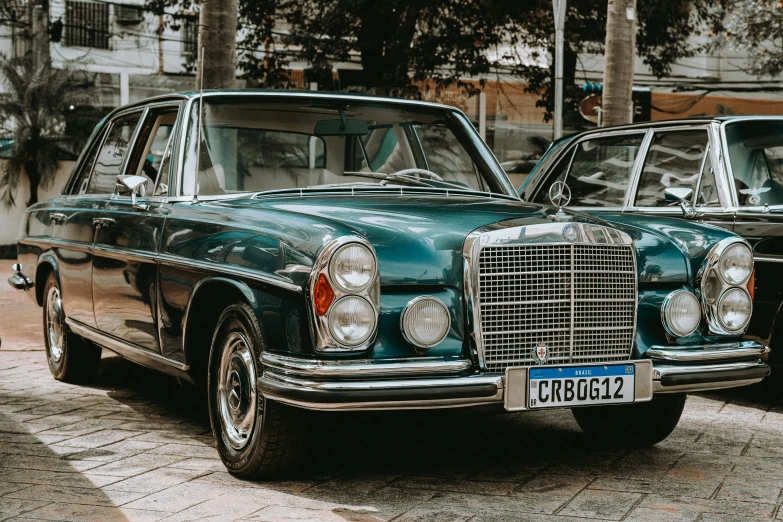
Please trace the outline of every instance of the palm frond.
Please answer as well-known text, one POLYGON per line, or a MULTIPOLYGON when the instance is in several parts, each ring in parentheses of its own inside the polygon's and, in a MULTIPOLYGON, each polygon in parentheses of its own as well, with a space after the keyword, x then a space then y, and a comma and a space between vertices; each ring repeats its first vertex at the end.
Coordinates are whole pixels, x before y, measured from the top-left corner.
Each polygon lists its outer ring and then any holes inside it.
MULTIPOLYGON (((68 147, 69 136, 62 136, 66 114, 70 106, 89 106, 94 84, 78 76, 75 71, 37 65, 31 56, 8 59, 0 55, 0 80, 7 86, 7 93, 0 97, 0 131, 14 139, 11 154, 0 176, 0 200, 6 206, 14 206, 15 196, 22 174, 29 179, 33 190, 50 186, 59 166, 58 156, 61 150, 68 147)), ((31 194, 31 201, 37 201, 37 194, 31 194)))

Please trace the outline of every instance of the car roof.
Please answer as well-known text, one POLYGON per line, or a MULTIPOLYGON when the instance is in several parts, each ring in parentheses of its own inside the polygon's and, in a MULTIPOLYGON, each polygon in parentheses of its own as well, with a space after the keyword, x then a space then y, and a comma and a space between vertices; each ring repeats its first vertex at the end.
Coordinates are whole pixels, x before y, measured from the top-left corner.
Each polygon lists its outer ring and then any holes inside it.
POLYGON ((573 139, 578 136, 582 136, 587 134, 619 130, 641 130, 651 128, 662 127, 683 126, 697 124, 705 124, 715 122, 719 123, 726 122, 748 120, 783 119, 783 115, 726 115, 724 116, 704 116, 643 122, 590 129, 569 134, 555 141, 556 144, 561 141, 573 139))
MULTIPOLYGON (((452 106, 431 102, 380 96, 355 93, 333 92, 325 91, 289 90, 259 89, 209 89, 202 92, 205 97, 239 97, 244 96, 264 98, 286 98, 308 100, 332 100, 350 102, 365 102, 394 104, 423 107, 433 109, 453 111, 460 111, 452 106)), ((137 107, 142 107, 151 103, 158 103, 168 101, 184 100, 197 98, 201 95, 201 91, 186 91, 150 97, 136 102, 119 107, 111 112, 137 107)))

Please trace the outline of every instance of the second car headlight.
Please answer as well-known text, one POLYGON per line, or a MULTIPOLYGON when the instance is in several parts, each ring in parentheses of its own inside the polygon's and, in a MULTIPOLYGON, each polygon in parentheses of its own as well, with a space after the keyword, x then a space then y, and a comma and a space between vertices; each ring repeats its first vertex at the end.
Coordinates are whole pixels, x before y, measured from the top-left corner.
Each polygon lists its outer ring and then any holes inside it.
POLYGON ((348 346, 356 346, 366 341, 372 334, 375 328, 376 316, 375 311, 368 301, 361 297, 355 296, 345 296, 333 304, 328 314, 328 324, 331 334, 338 343, 348 346))
POLYGON ((728 331, 737 332, 743 330, 747 325, 750 319, 752 312, 752 302, 747 292, 741 288, 735 287, 727 290, 722 294, 717 304, 717 314, 720 324, 728 331))
POLYGON ((728 247, 720 256, 719 270, 721 275, 728 284, 735 285, 740 285, 747 282, 753 270, 753 255, 745 243, 737 242, 728 247))
POLYGON ((664 327, 669 334, 678 337, 682 337, 687 336, 693 333, 699 325, 701 318, 701 309, 698 300, 695 295, 688 291, 684 290, 678 290, 669 294, 664 300, 662 307, 662 318, 664 327))
POLYGON ((444 303, 435 297, 423 296, 409 302, 402 313, 401 322, 402 333, 406 340, 412 344, 421 348, 428 348, 436 345, 442 341, 448 333, 450 326, 450 314, 444 303))
POLYGON ((330 275, 332 280, 338 288, 346 292, 358 292, 367 287, 374 278, 377 268, 375 258, 368 248, 358 243, 350 243, 343 246, 335 253, 330 262, 330 275))

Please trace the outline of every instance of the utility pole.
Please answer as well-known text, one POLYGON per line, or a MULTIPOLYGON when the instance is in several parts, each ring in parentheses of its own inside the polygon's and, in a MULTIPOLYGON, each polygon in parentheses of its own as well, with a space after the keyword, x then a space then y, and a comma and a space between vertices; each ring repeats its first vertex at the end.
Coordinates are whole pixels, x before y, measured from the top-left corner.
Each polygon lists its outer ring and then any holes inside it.
POLYGON ((238 0, 201 0, 199 7, 199 30, 198 39, 199 59, 198 66, 199 72, 196 76, 196 89, 202 89, 201 81, 203 77, 203 89, 236 88, 236 66, 237 62, 236 51, 238 4, 238 0), (201 48, 204 49, 202 58, 201 48))
POLYGON ((632 111, 632 94, 634 74, 636 0, 608 0, 603 91, 602 95, 603 123, 607 126, 630 123, 632 111))
POLYGON ((553 4, 555 27, 555 87, 554 98, 554 139, 556 140, 563 136, 563 70, 564 42, 564 27, 566 12, 566 4, 567 0, 552 0, 553 4))

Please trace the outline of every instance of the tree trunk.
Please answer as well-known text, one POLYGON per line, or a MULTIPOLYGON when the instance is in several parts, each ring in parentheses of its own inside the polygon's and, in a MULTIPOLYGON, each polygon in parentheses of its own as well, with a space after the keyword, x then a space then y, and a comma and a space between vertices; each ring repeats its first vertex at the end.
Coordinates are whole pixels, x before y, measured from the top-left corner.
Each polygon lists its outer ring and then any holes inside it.
POLYGON ((635 28, 636 0, 608 0, 605 53, 604 80, 602 100, 603 116, 603 122, 605 126, 629 123, 631 119, 631 112, 635 46, 635 28))
POLYGON ((48 69, 51 65, 49 24, 49 5, 48 0, 33 0, 31 7, 31 33, 32 43, 31 48, 36 69, 43 67, 48 69))
POLYGON ((238 0, 202 0, 200 3, 197 59, 198 66, 195 89, 201 89, 201 80, 203 75, 203 88, 207 89, 222 88, 236 88, 236 76, 237 58, 236 53, 238 0), (204 55, 202 65, 202 46, 204 55))
POLYGON ((38 191, 40 184, 40 176, 35 161, 26 161, 24 166, 26 175, 28 179, 29 183, 30 196, 26 204, 28 207, 38 202, 38 191))

